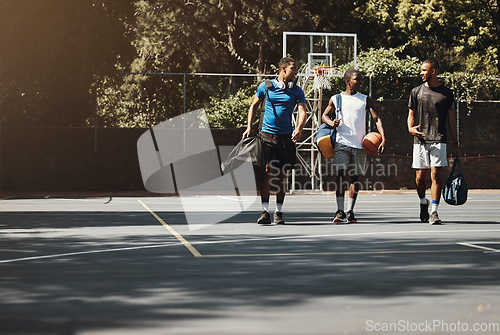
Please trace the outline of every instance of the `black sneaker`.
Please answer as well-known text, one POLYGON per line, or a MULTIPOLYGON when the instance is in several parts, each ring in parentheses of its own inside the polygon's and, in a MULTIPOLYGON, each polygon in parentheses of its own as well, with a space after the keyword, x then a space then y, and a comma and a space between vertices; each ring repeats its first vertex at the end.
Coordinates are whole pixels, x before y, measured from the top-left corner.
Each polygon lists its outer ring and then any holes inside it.
POLYGON ((257 221, 258 224, 271 224, 271 221, 269 212, 265 211, 262 211, 258 220, 257 221))
POLYGON ((331 221, 334 223, 345 223, 346 221, 346 215, 344 211, 340 210, 338 210, 333 220, 331 221))
POLYGON ((420 204, 420 218, 421 222, 428 222, 429 220, 429 206, 430 202, 427 198, 426 200, 426 204, 420 204))
POLYGON ((273 216, 274 222, 274 224, 279 225, 284 225, 285 223, 285 221, 283 219, 283 212, 275 212, 273 216))
POLYGON ((442 222, 439 218, 437 212, 433 211, 430 216, 430 221, 428 222, 432 225, 441 225, 442 223, 442 222))
POLYGON ((352 211, 348 211, 347 214, 347 223, 353 223, 357 222, 356 217, 355 219, 354 212, 352 211))

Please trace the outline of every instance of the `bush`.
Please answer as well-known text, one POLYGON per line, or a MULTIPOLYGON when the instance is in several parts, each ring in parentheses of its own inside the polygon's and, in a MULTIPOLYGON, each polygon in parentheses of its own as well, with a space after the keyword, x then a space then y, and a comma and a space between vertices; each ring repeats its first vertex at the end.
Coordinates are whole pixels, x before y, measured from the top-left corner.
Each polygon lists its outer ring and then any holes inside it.
POLYGON ((236 93, 226 98, 210 97, 210 106, 205 109, 208 120, 211 128, 234 128, 247 125, 247 121, 248 111, 256 91, 257 85, 254 84, 249 87, 239 89, 236 93))
MULTIPOLYGON (((379 100, 388 99, 400 99, 407 98, 411 89, 416 83, 413 77, 419 73, 421 62, 418 58, 402 55, 406 45, 399 46, 401 47, 385 49, 386 48, 375 49, 371 48, 366 51, 360 52, 357 59, 357 69, 362 72, 365 77, 365 84, 364 89, 365 93, 379 100), (372 85, 370 90, 368 77, 372 77, 372 85)), ((341 65, 335 68, 336 73, 343 75, 345 71, 354 67, 354 61, 341 65)), ((345 84, 341 78, 334 78, 332 86, 341 91, 345 90, 345 84)))
POLYGON ((500 97, 498 93, 500 90, 500 80, 491 76, 461 72, 456 72, 452 73, 443 73, 443 81, 445 85, 454 91, 455 97, 459 99, 459 101, 467 103, 467 107, 470 115, 472 111, 472 102, 476 100, 498 100, 500 97))

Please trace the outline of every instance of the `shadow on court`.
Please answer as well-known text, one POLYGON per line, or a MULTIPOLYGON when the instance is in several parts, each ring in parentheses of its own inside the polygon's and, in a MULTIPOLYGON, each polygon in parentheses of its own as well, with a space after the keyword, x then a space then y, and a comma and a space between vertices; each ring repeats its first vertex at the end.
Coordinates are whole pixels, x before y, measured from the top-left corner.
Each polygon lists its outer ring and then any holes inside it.
MULTIPOLYGON (((123 332, 147 334, 148 329, 162 329, 164 334, 253 334, 257 333, 304 334, 308 329, 310 334, 339 333, 358 333, 364 325, 364 319, 357 325, 340 325, 367 315, 381 313, 372 309, 373 301, 396 301, 393 305, 383 307, 387 313, 396 313, 416 297, 438 299, 451 306, 456 305, 455 291, 466 291, 470 287, 480 288, 481 294, 471 293, 480 302, 492 292, 498 292, 500 258, 496 255, 457 245, 458 237, 437 235, 414 236, 410 233, 394 236, 365 235, 361 236, 334 235, 336 227, 330 224, 331 214, 314 212, 289 213, 286 218, 291 227, 260 227, 253 223, 259 212, 242 213, 223 224, 211 235, 195 231, 185 236, 204 257, 195 257, 147 213, 141 212, 14 212, 0 213, 1 229, 8 231, 0 236, 1 260, 19 260, 0 263, 1 275, 0 334, 110 334, 123 332), (287 239, 282 232, 295 228, 304 230, 304 234, 287 239), (352 300, 358 304, 357 315, 345 317, 352 300), (324 236, 307 237, 307 228, 317 227, 324 236), (299 318, 306 326, 299 328, 290 319, 299 318), (253 230, 251 234, 238 233, 238 226, 253 230), (52 258, 20 259, 44 255, 59 255, 52 258), (304 218, 315 218, 313 223, 304 222, 304 218), (320 301, 327 301, 328 311, 320 301), (232 226, 232 230, 224 231, 225 226, 232 226)), ((417 223, 413 218, 392 219, 370 218, 362 214, 358 218, 366 224, 399 226, 417 223)), ((187 223, 182 212, 156 212, 161 218, 174 223, 179 231, 185 231, 187 223)), ((350 227, 341 227, 343 233, 349 232, 350 227)), ((486 221, 479 224, 494 224, 499 222, 486 221)))

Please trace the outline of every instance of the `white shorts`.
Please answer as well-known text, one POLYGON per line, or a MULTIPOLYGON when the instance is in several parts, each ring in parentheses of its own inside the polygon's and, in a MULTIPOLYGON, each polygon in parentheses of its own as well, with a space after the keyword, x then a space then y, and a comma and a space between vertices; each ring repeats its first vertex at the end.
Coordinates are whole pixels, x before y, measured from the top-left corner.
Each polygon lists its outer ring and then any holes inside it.
POLYGON ((444 167, 448 166, 447 157, 447 147, 446 143, 437 143, 423 144, 419 143, 413 145, 413 159, 412 168, 417 169, 428 169, 432 167, 444 167))

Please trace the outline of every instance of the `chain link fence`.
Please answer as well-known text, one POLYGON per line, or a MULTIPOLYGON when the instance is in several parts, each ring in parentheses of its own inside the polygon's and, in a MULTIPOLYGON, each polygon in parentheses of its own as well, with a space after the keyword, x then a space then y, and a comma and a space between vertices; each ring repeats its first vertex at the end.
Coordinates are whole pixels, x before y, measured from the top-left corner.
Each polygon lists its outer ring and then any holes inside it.
MULTIPOLYGON (((196 73, 191 74, 179 73, 134 73, 118 77, 99 80, 96 85, 96 94, 95 113, 89 116, 87 123, 90 127, 101 128, 148 128, 165 120, 196 109, 205 108, 213 128, 233 128, 245 125, 249 106, 258 85, 264 78, 273 78, 275 75, 252 75, 196 73), (223 122, 217 121, 223 118, 223 122)), ((411 89, 421 84, 421 77, 376 76, 378 77, 365 77, 362 93, 369 95, 376 101, 382 118, 386 122, 395 118, 406 128, 406 108, 395 110, 394 100, 408 101, 411 89)), ((485 149, 496 146, 497 135, 488 131, 489 120, 496 119, 495 109, 490 111, 479 108, 484 101, 472 103, 457 103, 458 128, 470 130, 471 125, 460 124, 466 122, 473 125, 472 131, 484 144, 485 149), (485 120, 485 114, 491 114, 485 120)), ((322 91, 322 107, 326 107, 329 97, 346 89, 341 77, 332 78, 331 89, 322 91)), ((303 91, 311 92, 309 87, 303 91)), ((484 153, 476 151, 477 156, 484 153)), ((499 95, 495 100, 500 101, 499 95)))
MULTIPOLYGON (((131 73, 111 78, 97 78, 93 91, 95 100, 89 102, 89 112, 85 127, 24 127, 11 122, 8 127, 0 124, 0 191, 7 189, 31 189, 38 185, 42 189, 50 189, 54 183, 67 190, 83 187, 118 189, 141 189, 142 185, 137 165, 137 137, 146 130, 168 119, 204 107, 213 128, 212 132, 216 145, 235 145, 241 137, 246 120, 249 107, 257 86, 265 78, 273 78, 274 75, 263 76, 234 74, 185 73, 131 73), (116 168, 106 161, 111 155, 113 160, 128 168, 122 170, 123 175, 116 174, 116 168), (87 181, 78 184, 78 179, 87 181)), ((398 169, 397 176, 387 176, 384 186, 389 189, 413 188, 410 156, 412 139, 406 128, 408 99, 411 89, 421 83, 420 77, 365 77, 363 92, 376 101, 377 112, 383 120, 388 142, 384 155, 371 158, 372 164, 397 165, 405 168, 398 169)), ((498 137, 500 106, 500 97, 490 101, 461 102, 457 106, 458 124, 464 159, 463 169, 484 175, 470 182, 471 187, 484 188, 500 188, 498 161, 499 150, 498 137)), ((322 91, 322 106, 323 110, 331 96, 345 89, 341 78, 334 78, 331 89, 322 91)))

